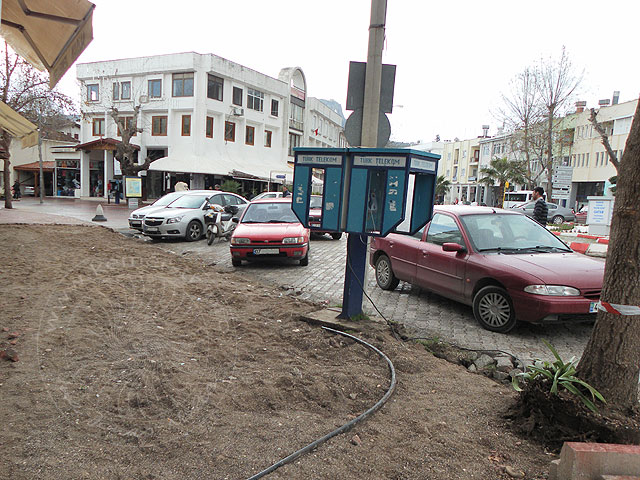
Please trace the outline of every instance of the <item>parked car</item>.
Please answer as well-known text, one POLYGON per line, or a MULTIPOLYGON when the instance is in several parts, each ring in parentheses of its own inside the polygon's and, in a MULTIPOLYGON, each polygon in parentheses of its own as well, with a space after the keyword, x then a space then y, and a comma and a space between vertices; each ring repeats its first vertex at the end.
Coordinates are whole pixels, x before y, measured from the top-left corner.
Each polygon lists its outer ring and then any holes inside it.
POLYGON ((204 235, 204 215, 211 205, 218 205, 223 207, 229 205, 236 205, 241 213, 249 202, 241 196, 228 192, 204 190, 178 192, 183 194, 167 205, 146 214, 143 225, 143 234, 157 239, 162 238, 183 237, 188 241, 197 241, 204 235))
MULTIPOLYGON (((559 225, 566 221, 570 222, 575 220, 575 215, 572 209, 560 206, 558 204, 547 202, 548 211, 547 222, 559 225)), ((523 213, 532 218, 535 205, 535 201, 516 207, 512 207, 511 210, 523 213)))
MULTIPOLYGON (((309 221, 309 226, 320 228, 322 220, 322 195, 312 195, 310 198, 309 221)), ((342 232, 334 232, 318 230, 311 230, 312 234, 322 235, 327 233, 335 240, 339 240, 342 236, 342 232)))
POLYGON ((301 266, 306 266, 309 262, 309 230, 302 225, 292 211, 290 198, 281 198, 279 199, 264 199, 251 202, 240 219, 231 239, 230 248, 233 266, 240 266, 243 260, 248 260, 283 258, 298 259, 301 266))
MULTIPOLYGON (((156 200, 153 204, 142 207, 131 212, 128 220, 130 228, 143 232, 143 221, 146 215, 157 209, 159 209, 168 205, 181 196, 185 194, 184 190, 177 192, 171 192, 156 200)), ((203 193, 207 193, 204 190, 203 193)))
POLYGON ((275 191, 272 191, 268 192, 264 192, 257 195, 251 200, 254 201, 266 198, 281 198, 283 192, 275 191))
POLYGON ((35 188, 34 186, 24 185, 23 188, 23 195, 26 196, 35 196, 35 188))
POLYGON ((518 321, 541 323, 574 320, 594 320, 604 276, 604 262, 576 253, 549 231, 528 217, 514 211, 487 207, 455 206, 436 206, 431 222, 414 236, 390 234, 383 238, 374 238, 371 243, 370 262, 375 268, 377 285, 386 290, 394 290, 400 280, 412 283, 451 299, 472 306, 475 319, 487 330, 504 333, 513 329, 518 321))
POLYGON ((588 205, 584 205, 576 214, 575 212, 575 223, 580 224, 586 224, 588 213, 588 205))

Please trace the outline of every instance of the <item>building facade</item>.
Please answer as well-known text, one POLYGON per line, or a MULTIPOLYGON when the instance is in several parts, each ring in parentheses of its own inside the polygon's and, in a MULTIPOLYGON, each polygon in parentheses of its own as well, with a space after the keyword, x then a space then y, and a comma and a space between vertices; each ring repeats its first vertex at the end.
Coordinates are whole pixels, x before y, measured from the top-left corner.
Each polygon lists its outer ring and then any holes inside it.
MULTIPOLYGON (((81 158, 82 196, 89 196, 92 186, 90 175, 91 166, 102 172, 102 182, 120 178, 119 162, 113 160, 115 144, 120 138, 117 126, 111 115, 113 107, 128 123, 133 117, 134 108, 139 107, 137 124, 141 131, 130 141, 139 147, 138 163, 149 157, 155 160, 147 172, 142 172, 145 196, 153 199, 173 189, 176 182, 185 181, 193 188, 210 188, 230 178, 241 183, 242 193, 249 194, 264 188, 271 182, 290 181, 293 172, 290 163, 294 147, 309 145, 310 119, 321 114, 330 126, 342 128, 341 123, 312 98, 308 98, 305 75, 299 67, 282 69, 277 79, 212 54, 200 54, 192 52, 82 64, 77 65, 77 76, 82 86, 81 158)), ((327 146, 338 146, 340 135, 327 128, 327 135, 321 137, 327 146)))

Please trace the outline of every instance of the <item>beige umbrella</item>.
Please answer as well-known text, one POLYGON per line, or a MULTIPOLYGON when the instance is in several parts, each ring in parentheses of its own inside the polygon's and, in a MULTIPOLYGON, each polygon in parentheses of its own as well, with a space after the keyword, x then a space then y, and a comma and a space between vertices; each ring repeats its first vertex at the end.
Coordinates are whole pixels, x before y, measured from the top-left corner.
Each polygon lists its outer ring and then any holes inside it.
POLYGON ((0 33, 11 47, 21 56, 39 70, 48 70, 50 74, 49 87, 53 88, 92 40, 92 16, 95 5, 86 0, 0 0, 1 10, 1 18, 0 33))
POLYGON ((21 140, 23 149, 38 144, 38 133, 36 125, 32 123, 16 112, 3 102, 0 102, 0 128, 8 131, 13 137, 21 140))

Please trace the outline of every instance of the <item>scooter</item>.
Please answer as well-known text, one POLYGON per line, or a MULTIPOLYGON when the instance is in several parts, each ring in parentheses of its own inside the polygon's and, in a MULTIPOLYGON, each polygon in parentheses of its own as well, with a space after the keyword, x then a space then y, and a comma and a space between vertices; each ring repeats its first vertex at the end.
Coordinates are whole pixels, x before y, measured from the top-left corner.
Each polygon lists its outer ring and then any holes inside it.
POLYGON ((238 213, 238 206, 229 205, 222 207, 218 205, 211 205, 209 212, 206 213, 204 218, 206 227, 206 236, 208 245, 212 245, 216 238, 223 238, 228 242, 237 224, 232 220, 238 213))

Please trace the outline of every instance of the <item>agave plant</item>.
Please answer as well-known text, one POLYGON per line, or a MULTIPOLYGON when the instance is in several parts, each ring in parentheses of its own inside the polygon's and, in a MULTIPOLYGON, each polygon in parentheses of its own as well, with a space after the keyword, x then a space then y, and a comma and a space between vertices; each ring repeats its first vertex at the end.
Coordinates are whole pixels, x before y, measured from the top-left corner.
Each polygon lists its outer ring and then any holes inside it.
POLYGON ((551 383, 550 393, 557 395, 560 386, 575 395, 593 412, 597 412, 595 401, 596 399, 606 404, 606 402, 602 395, 593 387, 575 376, 577 361, 573 356, 568 362, 564 362, 554 347, 548 341, 542 340, 551 351, 556 359, 553 363, 546 361, 536 360, 532 366, 527 367, 526 371, 517 375, 512 378, 512 386, 517 391, 521 393, 522 389, 519 384, 519 378, 529 382, 539 377, 548 379, 551 383), (582 387, 590 393, 591 399, 579 388, 582 387))

